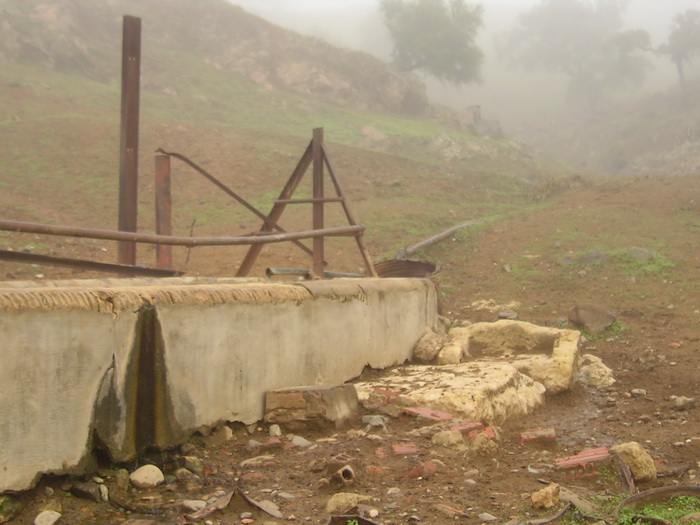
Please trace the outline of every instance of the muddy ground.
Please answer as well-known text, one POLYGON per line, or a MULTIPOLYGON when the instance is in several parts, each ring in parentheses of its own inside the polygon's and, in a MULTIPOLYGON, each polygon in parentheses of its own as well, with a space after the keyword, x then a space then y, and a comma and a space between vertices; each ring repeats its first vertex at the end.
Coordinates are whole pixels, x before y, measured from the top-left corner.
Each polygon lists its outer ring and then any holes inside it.
MULTIPOLYGON (((700 182, 697 177, 657 178, 586 182, 540 201, 520 212, 473 230, 466 230, 419 255, 439 263, 442 269, 434 278, 440 290, 440 313, 454 320, 494 321, 502 308, 516 311, 520 320, 551 326, 563 326, 569 309, 576 304, 596 304, 613 310, 619 318, 614 331, 585 341, 582 351, 598 356, 615 372, 616 385, 603 389, 580 388, 552 398, 533 414, 499 425, 496 451, 483 456, 433 445, 428 437, 414 433, 433 422, 407 417, 389 420, 386 433, 373 431, 363 436, 362 412, 345 428, 294 432, 312 443, 307 447, 293 446, 285 429, 280 443, 251 451, 249 440, 266 441, 270 433, 266 424, 245 427, 232 423, 230 440, 197 435, 181 450, 153 453, 130 465, 114 465, 102 456, 98 475, 113 496, 108 504, 72 496, 70 489, 81 479, 45 476, 33 490, 16 495, 23 509, 12 523, 31 524, 42 508, 61 511, 61 523, 119 523, 138 518, 174 524, 183 513, 181 501, 214 498, 235 488, 254 499, 274 501, 283 518, 235 505, 192 523, 232 524, 237 523, 326 523, 329 517, 326 505, 335 492, 352 492, 370 497, 365 504, 377 511, 376 523, 482 523, 487 512, 499 523, 549 516, 556 510, 533 510, 529 495, 554 481, 597 504, 600 515, 608 516, 621 497, 621 485, 611 464, 603 463, 594 474, 582 477, 554 468, 554 460, 589 449, 631 441, 639 441, 657 462, 659 478, 639 488, 696 483, 700 463, 700 408, 674 410, 673 395, 700 399, 700 182), (197 479, 172 481, 153 489, 119 489, 119 469, 132 470, 151 461, 172 477, 183 455, 200 458, 202 466, 197 479), (359 468, 348 487, 323 482, 327 462, 340 453, 348 455, 359 468), (556 429, 556 442, 544 445, 522 444, 520 433, 539 426, 556 429), (659 257, 644 264, 627 260, 624 251, 636 246, 652 251, 659 257), (418 446, 414 453, 394 453, 392 445, 410 443, 418 446), (434 467, 417 476, 415 469, 431 460, 434 467), (258 456, 270 457, 244 466, 243 461, 258 456)), ((414 177, 402 187, 367 182, 382 165, 376 156, 358 161, 365 171, 348 184, 351 198, 357 198, 360 222, 364 217, 400 217, 413 214, 400 199, 385 198, 393 192, 435 192, 435 179, 414 177)), ((33 242, 56 254, 114 260, 115 248, 104 242, 23 236, 4 241, 29 251, 33 242)), ((176 252, 176 264, 186 266, 189 275, 231 275, 244 252, 208 249, 190 253, 176 252)), ((7 280, 95 277, 94 272, 1 263, 0 278, 7 280)), ((369 223, 365 239, 372 254, 388 254, 421 238, 409 232, 380 230, 369 223)), ((45 204, 53 221, 75 223, 70 210, 76 209, 100 222, 101 204, 87 195, 76 194, 62 212, 63 203, 45 204)), ((255 271, 260 276, 266 267, 296 267, 291 248, 265 249, 255 271)), ((327 255, 334 268, 352 270, 361 267, 354 246, 333 247, 327 255)), ((350 166, 356 152, 341 152, 339 166, 350 166)), ((478 215, 477 211, 443 226, 435 224, 434 232, 478 215)), ((240 166, 246 159, 244 151, 230 154, 240 166)), ((400 167, 387 174, 389 182, 400 176, 400 167)), ((255 221, 238 225, 243 231, 255 228, 255 221)), ((279 161, 293 165, 293 153, 279 161)), ((367 377, 378 378, 382 372, 366 371, 367 377)), ((470 179, 465 192, 479 184, 470 179)), ((261 183, 251 177, 247 184, 261 183)))

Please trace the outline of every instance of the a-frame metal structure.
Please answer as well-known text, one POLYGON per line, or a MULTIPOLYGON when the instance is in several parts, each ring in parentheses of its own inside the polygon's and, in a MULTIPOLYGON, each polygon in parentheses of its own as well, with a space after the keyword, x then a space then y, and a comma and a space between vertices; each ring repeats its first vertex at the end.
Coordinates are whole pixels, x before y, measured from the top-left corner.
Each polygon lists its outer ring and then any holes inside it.
MULTIPOLYGON (((351 227, 357 225, 344 194, 340 181, 325 150, 323 134, 323 128, 315 128, 313 132, 313 137, 308 146, 261 227, 259 234, 269 234, 278 223, 287 206, 291 204, 312 204, 313 214, 313 230, 324 230, 324 212, 326 203, 340 203, 351 227), (294 199, 293 196, 306 172, 312 165, 313 179, 313 190, 311 199, 294 199), (335 189, 335 197, 326 197, 324 185, 326 170, 335 189)), ((325 276, 324 237, 315 237, 313 241, 313 250, 304 245, 303 249, 312 256, 312 270, 315 275, 322 278, 325 276)), ((251 270, 264 245, 251 245, 235 276, 247 276, 251 270)), ((369 276, 377 277, 376 271, 362 239, 363 231, 355 233, 355 239, 369 276)))

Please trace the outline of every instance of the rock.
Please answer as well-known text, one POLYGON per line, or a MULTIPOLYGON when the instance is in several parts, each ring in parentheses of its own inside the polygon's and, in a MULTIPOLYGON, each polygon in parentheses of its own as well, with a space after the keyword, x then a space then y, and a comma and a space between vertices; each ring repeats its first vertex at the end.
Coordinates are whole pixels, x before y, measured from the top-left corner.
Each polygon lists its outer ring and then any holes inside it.
POLYGON ((107 486, 103 484, 98 485, 98 486, 100 497, 102 502, 108 502, 109 500, 109 490, 107 486))
POLYGON ((612 370, 603 363, 602 359, 596 356, 589 354, 585 354, 579 359, 578 372, 578 381, 586 385, 597 388, 606 388, 614 385, 616 381, 612 370))
POLYGON ((434 331, 430 328, 415 345, 413 355, 416 360, 420 362, 430 362, 434 360, 447 340, 447 337, 434 331))
POLYGON ((366 415, 362 417, 362 423, 366 425, 364 432, 369 432, 373 429, 381 430, 385 433, 389 432, 386 425, 389 421, 387 417, 382 415, 366 415))
POLYGON ((431 442, 435 445, 458 450, 464 450, 466 447, 462 434, 459 430, 446 430, 437 433, 432 437, 431 442))
POLYGON ((498 314, 498 318, 501 319, 511 320, 515 320, 518 318, 519 314, 513 310, 503 310, 505 311, 500 311, 498 314))
POLYGON ((616 315, 612 312, 604 307, 593 305, 578 305, 573 307, 569 310, 568 317, 569 322, 575 327, 579 329, 585 330, 593 334, 600 334, 612 326, 617 319, 616 315))
MULTIPOLYGON (((234 436, 233 430, 227 425, 223 425, 215 430, 206 440, 208 446, 212 447, 216 447, 220 446, 228 441, 232 440, 234 436)), ((184 455, 188 455, 188 453, 184 453, 184 455)))
POLYGON ((294 435, 291 440, 292 444, 299 447, 306 448, 312 445, 312 442, 300 436, 294 435))
POLYGON ((116 471, 115 478, 115 482, 118 488, 123 491, 127 491, 130 485, 129 474, 128 470, 124 469, 120 469, 116 471))
POLYGON ((262 446, 262 444, 259 440, 249 439, 246 445, 246 449, 250 452, 254 451, 262 446))
POLYGON ((203 465, 200 459, 194 456, 184 456, 179 459, 179 463, 180 467, 185 468, 193 473, 201 476, 203 473, 203 465))
POLYGON ((490 514, 490 513, 485 512, 479 514, 478 517, 482 522, 491 522, 498 521, 498 518, 490 514))
POLYGON ((445 345, 439 352, 436 360, 436 364, 441 365, 458 364, 462 362, 463 358, 463 349, 461 344, 452 342, 445 345))
POLYGON ((635 397, 644 397, 647 395, 647 391, 644 389, 639 388, 635 388, 630 391, 630 394, 635 397))
POLYGON ((181 507, 184 511, 188 513, 195 512, 202 509, 207 506, 206 501, 202 500, 183 500, 181 503, 181 507))
POLYGON ((5 523, 12 520, 19 512, 21 509, 21 505, 19 501, 13 497, 8 495, 0 495, 0 523, 5 523))
POLYGON ((164 474, 156 465, 144 465, 132 473, 129 477, 131 484, 138 488, 144 489, 155 487, 164 482, 164 474))
POLYGON ((639 482, 652 481, 656 479, 657 475, 656 467, 653 459, 643 447, 638 442, 628 442, 611 447, 611 450, 619 455, 620 457, 629 468, 634 480, 639 482))
POLYGON ((70 487, 70 492, 73 496, 84 499, 91 500, 97 502, 102 502, 101 492, 98 484, 91 482, 84 483, 78 483, 70 487))
POLYGON ((487 436, 485 433, 478 433, 472 440, 469 446, 469 454, 485 457, 491 457, 498 453, 498 444, 487 436))
POLYGON ((540 509, 551 509, 559 504, 559 500, 560 488, 558 484, 554 483, 541 490, 531 494, 531 500, 533 508, 540 509))
POLYGON ((280 427, 278 424, 274 424, 269 427, 269 436, 272 437, 280 437, 282 436, 282 432, 280 427))
POLYGON ((326 504, 326 511, 330 514, 341 514, 360 503, 371 500, 371 496, 362 495, 354 493, 347 493, 341 492, 333 495, 326 504))
POLYGON ((268 455, 261 455, 263 456, 258 456, 241 461, 240 466, 241 468, 257 466, 266 463, 270 463, 274 460, 274 456, 268 455))
POLYGON ((696 399, 683 396, 674 396, 671 398, 672 402, 672 409, 678 411, 684 411, 692 409, 696 406, 696 399))
POLYGON ((58 512, 49 510, 44 510, 37 515, 34 520, 34 525, 53 525, 60 519, 62 515, 58 512))

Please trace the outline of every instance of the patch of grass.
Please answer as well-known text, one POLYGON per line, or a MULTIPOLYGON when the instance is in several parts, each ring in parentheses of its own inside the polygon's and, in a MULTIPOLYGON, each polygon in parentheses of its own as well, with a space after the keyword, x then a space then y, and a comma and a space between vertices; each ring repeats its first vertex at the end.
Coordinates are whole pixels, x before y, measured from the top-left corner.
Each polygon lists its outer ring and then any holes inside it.
POLYGON ((581 333, 590 341, 602 341, 618 335, 623 333, 630 328, 624 323, 618 320, 613 323, 608 329, 603 332, 599 334, 594 334, 586 330, 582 330, 581 333))
POLYGON ((661 254, 655 253, 653 258, 646 261, 634 260, 626 250, 622 252, 616 252, 615 255, 622 265, 624 270, 631 275, 643 274, 647 275, 654 274, 664 274, 666 271, 675 267, 674 263, 661 254))
MULTIPOLYGON (((636 509, 623 509, 620 515, 619 525, 631 525, 639 523, 638 516, 647 516, 662 519, 672 523, 681 523, 681 519, 685 516, 693 513, 700 512, 700 498, 689 496, 678 496, 669 499, 668 501, 661 503, 655 503, 636 509)), ((698 523, 696 520, 687 523, 698 523)))

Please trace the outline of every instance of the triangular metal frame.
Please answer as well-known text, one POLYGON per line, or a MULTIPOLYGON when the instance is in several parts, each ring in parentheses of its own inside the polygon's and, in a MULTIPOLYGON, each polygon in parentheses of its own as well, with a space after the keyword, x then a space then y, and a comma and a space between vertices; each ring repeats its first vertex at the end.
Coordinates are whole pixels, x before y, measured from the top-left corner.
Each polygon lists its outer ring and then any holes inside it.
MULTIPOLYGON (((323 136, 323 128, 315 128, 312 139, 268 215, 259 232, 265 234, 272 232, 272 226, 277 224, 288 204, 312 204, 313 212, 313 230, 320 230, 324 228, 324 208, 326 203, 340 203, 350 225, 357 225, 349 206, 339 179, 325 150, 323 136), (302 179, 310 166, 313 166, 313 197, 309 199, 296 199, 292 198, 302 179), (327 169, 335 190, 336 197, 326 198, 324 190, 324 174, 327 169)), ((313 239, 313 249, 304 248, 305 252, 310 253, 312 257, 312 270, 315 275, 321 278, 325 277, 325 268, 327 264, 324 258, 325 237, 318 237, 313 239)), ((253 245, 249 249, 235 276, 243 277, 248 275, 262 250, 263 245, 253 245)), ((367 273, 373 277, 378 277, 370 256, 362 240, 362 232, 358 232, 355 236, 356 243, 367 269, 367 273)))

